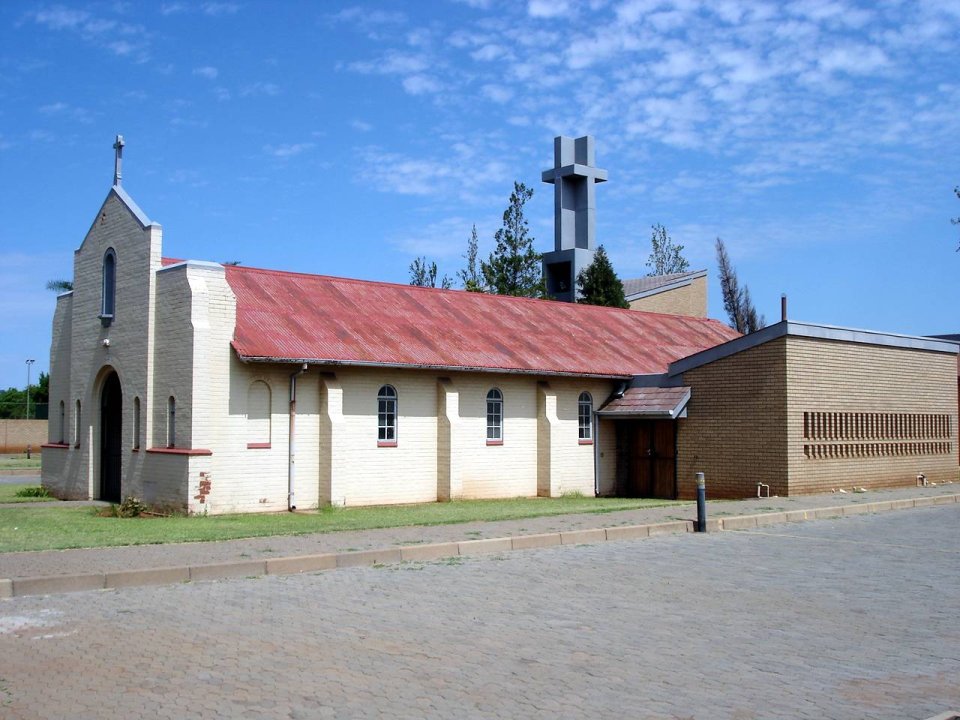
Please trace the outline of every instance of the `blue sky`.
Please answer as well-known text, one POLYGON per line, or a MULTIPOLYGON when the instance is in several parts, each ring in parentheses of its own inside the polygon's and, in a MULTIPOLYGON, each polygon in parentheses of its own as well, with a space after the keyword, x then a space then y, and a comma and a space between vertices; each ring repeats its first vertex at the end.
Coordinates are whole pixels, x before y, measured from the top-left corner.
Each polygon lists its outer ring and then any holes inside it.
POLYGON ((25 384, 25 358, 36 358, 35 372, 47 369, 54 297, 43 284, 72 274, 72 256, 112 183, 114 134, 125 135, 124 187, 164 230, 164 255, 406 283, 411 259, 426 254, 451 276, 458 270, 474 222, 485 256, 515 179, 536 188, 528 214, 539 251, 552 249, 552 189, 539 176, 552 162, 552 137, 595 135, 598 162, 611 179, 598 188, 598 234, 622 278, 645 275, 651 224, 663 222, 695 268, 709 268, 711 315, 723 318, 712 245, 719 235, 767 321, 778 320, 780 292, 787 292, 795 319, 913 334, 960 332, 960 230, 948 221, 960 213, 952 188, 960 182, 960 3, 803 0, 785 3, 672 0, 349 2, 104 2, 48 4, 6 0, 0 7, 0 387, 25 384))

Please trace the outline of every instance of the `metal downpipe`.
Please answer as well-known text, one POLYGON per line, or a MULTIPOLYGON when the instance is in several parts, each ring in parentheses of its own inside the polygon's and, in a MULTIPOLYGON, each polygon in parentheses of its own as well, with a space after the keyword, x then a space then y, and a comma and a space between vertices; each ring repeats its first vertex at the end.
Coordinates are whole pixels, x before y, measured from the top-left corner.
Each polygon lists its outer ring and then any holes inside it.
POLYGON ((290 375, 289 420, 289 435, 288 444, 289 452, 288 475, 288 511, 296 511, 295 490, 296 438, 295 434, 296 416, 296 379, 308 371, 308 363, 303 363, 300 369, 290 375))

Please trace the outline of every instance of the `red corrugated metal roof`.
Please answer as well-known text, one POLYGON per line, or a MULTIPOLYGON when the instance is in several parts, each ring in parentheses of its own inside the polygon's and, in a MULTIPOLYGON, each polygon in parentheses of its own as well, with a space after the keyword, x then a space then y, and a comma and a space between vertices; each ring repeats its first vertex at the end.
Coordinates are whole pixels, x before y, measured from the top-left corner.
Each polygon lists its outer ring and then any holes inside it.
POLYGON ((226 266, 226 277, 237 298, 237 315, 233 346, 243 360, 302 361, 337 364, 365 364, 618 377, 665 372, 670 362, 737 337, 737 332, 714 320, 491 295, 232 266, 226 266))

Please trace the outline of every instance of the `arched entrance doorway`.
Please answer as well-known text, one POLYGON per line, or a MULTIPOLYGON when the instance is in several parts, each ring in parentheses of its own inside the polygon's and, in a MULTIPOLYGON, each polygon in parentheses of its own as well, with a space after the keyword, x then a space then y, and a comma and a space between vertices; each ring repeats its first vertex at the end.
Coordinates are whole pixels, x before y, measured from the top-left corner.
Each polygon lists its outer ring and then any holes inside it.
POLYGON ((100 499, 111 502, 121 502, 122 433, 122 391, 117 372, 111 371, 104 381, 101 392, 100 417, 100 499))

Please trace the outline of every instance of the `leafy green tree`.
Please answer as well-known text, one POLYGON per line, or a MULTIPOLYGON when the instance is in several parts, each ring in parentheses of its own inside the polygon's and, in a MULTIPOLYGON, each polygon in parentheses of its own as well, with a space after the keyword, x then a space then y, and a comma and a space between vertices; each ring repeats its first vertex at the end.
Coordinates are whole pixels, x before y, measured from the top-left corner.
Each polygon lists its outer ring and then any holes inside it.
MULTIPOLYGON (((438 269, 435 262, 427 262, 426 257, 417 257, 409 267, 410 275, 410 285, 425 287, 438 287, 437 283, 438 269)), ((452 283, 445 274, 440 281, 440 287, 444 289, 449 289, 452 283)))
POLYGON ((628 309, 630 304, 626 300, 622 282, 618 277, 602 245, 597 249, 592 263, 578 274, 577 281, 579 293, 578 303, 628 309))
POLYGON ((652 251, 646 264, 651 269, 647 276, 656 276, 686 272, 689 268, 689 263, 682 255, 683 245, 674 244, 665 227, 659 223, 652 226, 651 241, 652 251))
POLYGON ((463 256, 467 262, 466 267, 458 272, 457 275, 460 279, 465 290, 472 292, 483 292, 483 275, 479 272, 477 263, 478 249, 478 238, 476 226, 474 223, 468 243, 466 254, 463 256))
POLYGON ((508 206, 503 214, 503 225, 495 234, 496 245, 487 262, 481 261, 481 271, 486 289, 496 294, 526 297, 543 298, 547 297, 541 262, 542 255, 535 251, 533 244, 534 239, 529 233, 528 223, 524 215, 524 205, 533 195, 533 189, 526 187, 524 183, 515 182, 508 206))
POLYGON ((32 403, 42 404, 49 402, 49 374, 41 371, 37 382, 36 386, 33 386, 31 395, 32 403))
POLYGON ((747 286, 740 287, 736 272, 731 263, 722 239, 718 237, 716 241, 716 250, 720 282, 725 311, 727 312, 730 326, 742 334, 748 334, 765 327, 765 318, 758 314, 750 296, 749 290, 747 286))
POLYGON ((68 292, 73 290, 73 285, 72 281, 61 279, 56 280, 47 281, 46 289, 50 290, 59 294, 60 293, 68 292))

